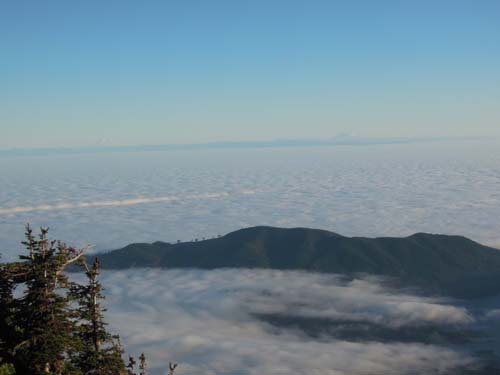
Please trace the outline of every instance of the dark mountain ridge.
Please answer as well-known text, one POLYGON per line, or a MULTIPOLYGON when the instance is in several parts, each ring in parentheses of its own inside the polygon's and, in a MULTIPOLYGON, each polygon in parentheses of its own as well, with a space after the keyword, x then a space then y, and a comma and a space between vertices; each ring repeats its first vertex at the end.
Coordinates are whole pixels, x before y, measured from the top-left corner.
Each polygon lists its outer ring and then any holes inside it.
POLYGON ((465 298, 491 296, 500 293, 500 251, 480 244, 464 237, 419 233, 403 238, 383 237, 379 238, 345 237, 329 231, 304 228, 294 228, 288 229, 260 226, 239 230, 215 239, 172 244, 163 242, 131 244, 123 248, 99 255, 104 269, 123 269, 135 267, 186 268, 215 269, 220 268, 260 268, 286 270, 299 270, 341 274, 351 276, 362 273, 390 277, 398 281, 402 286, 419 288, 427 294, 442 294, 465 298))

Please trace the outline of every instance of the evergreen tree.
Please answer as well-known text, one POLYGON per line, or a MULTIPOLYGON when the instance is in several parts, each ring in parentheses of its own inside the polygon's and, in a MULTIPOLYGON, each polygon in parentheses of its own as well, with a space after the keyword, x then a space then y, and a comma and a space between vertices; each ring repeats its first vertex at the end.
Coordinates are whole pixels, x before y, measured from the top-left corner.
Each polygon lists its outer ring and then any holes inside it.
POLYGON ((0 357, 7 361, 12 360, 12 354, 11 349, 16 341, 15 316, 13 290, 14 292, 14 285, 8 265, 1 264, 0 267, 0 357))
POLYGON ((147 364, 146 363, 146 358, 144 354, 145 353, 141 353, 141 354, 139 357, 139 371, 140 369, 139 375, 146 375, 147 364))
POLYGON ((106 324, 103 319, 103 314, 106 310, 103 308, 101 303, 104 299, 102 286, 98 279, 100 265, 97 256, 90 268, 84 258, 81 263, 85 269, 85 273, 88 281, 87 285, 73 285, 71 289, 71 294, 78 304, 76 311, 76 317, 79 322, 77 326, 76 334, 79 340, 79 345, 78 350, 73 360, 77 367, 82 370, 83 374, 116 375, 123 374, 126 370, 121 356, 123 351, 120 344, 118 336, 110 334, 106 329, 106 324))
POLYGON ((19 303, 20 309, 17 319, 22 328, 21 340, 14 348, 15 366, 19 373, 34 374, 69 374, 78 372, 67 365, 66 359, 74 343, 73 337, 74 325, 67 308, 68 302, 68 296, 63 293, 63 289, 68 287, 68 279, 62 272, 66 266, 76 261, 82 256, 84 251, 68 247, 63 242, 49 241, 47 237, 48 229, 41 229, 38 239, 34 237, 31 227, 27 226, 26 231, 26 239, 23 243, 28 251, 28 255, 20 256, 26 263, 25 291, 19 303))
POLYGON ((129 356, 129 360, 127 366, 126 365, 127 370, 127 374, 130 375, 136 375, 134 371, 135 370, 136 362, 134 358, 135 357, 129 356))
MULTIPOLYGON (((122 358, 123 351, 118 337, 108 332, 103 317, 103 289, 98 279, 99 273, 99 261, 97 257, 90 268, 83 257, 85 249, 77 250, 58 241, 48 241, 47 236, 48 229, 41 229, 39 236, 35 237, 31 228, 27 226, 24 244, 27 250, 27 255, 23 255, 20 262, 0 264, 0 375, 26 374, 33 375, 118 375, 135 374, 135 360, 131 357, 127 368, 122 358), (67 266, 75 263, 83 266, 88 281, 86 285, 70 283, 63 272, 67 266), (22 285, 23 295, 17 298, 15 292, 17 285, 22 285)), ((139 375, 146 375, 146 360, 143 353, 139 358, 139 375)), ((170 366, 169 374, 173 374, 175 367, 170 366)))
POLYGON ((14 293, 15 284, 12 278, 12 273, 9 264, 0 264, 0 375, 11 375, 15 373, 14 366, 10 363, 13 359, 12 354, 12 349, 16 341, 15 310, 15 300, 13 295, 14 293))

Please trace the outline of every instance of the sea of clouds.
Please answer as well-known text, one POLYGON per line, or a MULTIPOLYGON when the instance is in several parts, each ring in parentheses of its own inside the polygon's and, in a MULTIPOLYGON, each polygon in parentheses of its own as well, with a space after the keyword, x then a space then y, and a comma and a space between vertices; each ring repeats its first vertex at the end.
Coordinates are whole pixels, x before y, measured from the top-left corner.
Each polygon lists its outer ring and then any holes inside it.
POLYGON ((385 326, 400 328, 408 326, 436 325, 442 327, 452 326, 456 329, 467 329, 475 320, 465 308, 450 305, 450 301, 418 297, 385 288, 375 278, 348 280, 332 275, 287 271, 231 269, 211 271, 191 270, 153 270, 135 269, 124 271, 105 271, 102 275, 102 282, 106 288, 107 317, 112 329, 119 333, 128 353, 137 355, 144 351, 149 357, 150 370, 153 375, 166 373, 165 366, 170 361, 179 362, 178 374, 202 375, 245 374, 298 374, 362 375, 449 374, 456 370, 477 365, 472 356, 458 349, 451 349, 441 346, 396 341, 387 343, 339 340, 332 337, 311 338, 297 330, 277 329, 257 319, 256 314, 273 312, 296 316, 331 318, 337 320, 372 322, 385 326))
MULTIPOLYGON (((133 242, 174 241, 214 236, 252 225, 297 226, 326 229, 350 236, 405 236, 420 231, 465 235, 486 244, 500 247, 500 142, 478 140, 413 144, 270 149, 214 150, 93 154, 26 157, 0 157, 0 252, 6 260, 15 259, 22 249, 21 244, 25 223, 51 227, 51 236, 75 245, 94 244, 93 251, 118 248, 133 242)), ((191 271, 187 270, 129 270, 103 273, 103 283, 107 289, 108 319, 113 329, 121 335, 128 352, 137 355, 144 351, 149 357, 153 375, 165 373, 163 365, 173 360, 180 363, 178 374, 315 374, 348 375, 453 374, 456 368, 474 366, 475 358, 456 347, 438 346, 417 342, 342 340, 330 335, 312 337, 297 329, 273 326, 258 316, 293 316, 311 319, 367 323, 392 330, 433 326, 467 330, 473 325, 500 332, 500 301, 481 316, 448 301, 414 296, 406 292, 389 290, 378 279, 368 278, 347 281, 332 275, 256 270, 191 271)), ((490 349, 492 344, 485 341, 477 349, 490 349)))
POLYGON ((500 142, 479 140, 475 141, 445 141, 414 144, 267 149, 215 150, 122 153, 0 158, 0 251, 7 260, 19 253, 25 223, 29 222, 36 226, 49 226, 53 236, 77 245, 92 244, 95 250, 114 249, 132 242, 174 241, 214 236, 252 225, 301 226, 331 230, 347 236, 405 236, 420 231, 463 235, 492 246, 500 246, 498 220, 500 213, 500 142))

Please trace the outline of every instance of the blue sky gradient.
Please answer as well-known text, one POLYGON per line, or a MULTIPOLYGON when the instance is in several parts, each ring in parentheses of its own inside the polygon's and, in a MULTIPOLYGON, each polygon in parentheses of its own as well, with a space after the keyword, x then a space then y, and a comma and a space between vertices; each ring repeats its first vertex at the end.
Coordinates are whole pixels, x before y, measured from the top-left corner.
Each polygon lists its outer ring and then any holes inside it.
POLYGON ((500 136, 500 1, 257 1, 18 1, 0 1, 0 147, 45 147, 209 142, 262 140, 278 138, 328 138, 340 133, 350 133, 368 137, 500 136))

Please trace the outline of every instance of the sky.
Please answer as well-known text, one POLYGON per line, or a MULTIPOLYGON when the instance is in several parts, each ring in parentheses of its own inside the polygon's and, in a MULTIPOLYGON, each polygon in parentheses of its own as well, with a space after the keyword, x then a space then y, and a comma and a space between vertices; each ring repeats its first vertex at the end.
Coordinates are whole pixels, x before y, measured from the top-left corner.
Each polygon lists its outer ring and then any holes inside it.
POLYGON ((456 1, 361 1, 280 1, 276 0, 232 1, 93 1, 4 1, 0 2, 0 148, 185 143, 261 140, 284 138, 327 138, 343 133, 372 137, 500 136, 500 2, 494 0, 456 1))

